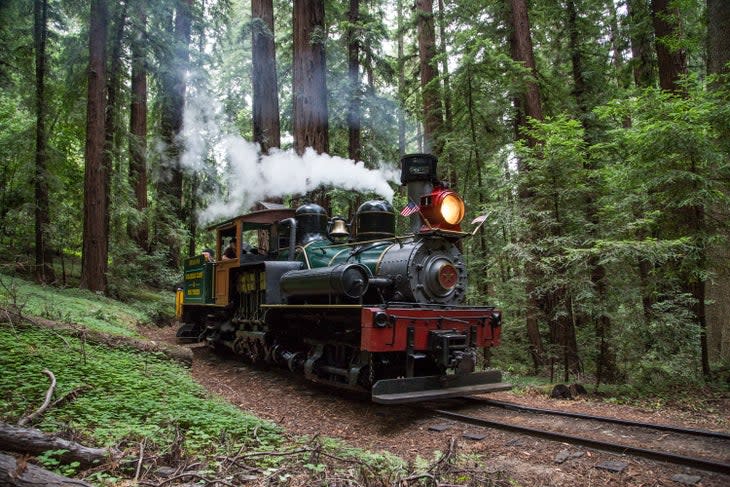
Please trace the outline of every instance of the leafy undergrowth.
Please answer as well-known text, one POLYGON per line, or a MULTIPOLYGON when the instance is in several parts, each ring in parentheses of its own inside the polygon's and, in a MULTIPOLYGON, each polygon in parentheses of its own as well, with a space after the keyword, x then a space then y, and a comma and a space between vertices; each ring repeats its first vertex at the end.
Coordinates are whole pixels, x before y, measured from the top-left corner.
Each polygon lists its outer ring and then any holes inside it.
POLYGON ((89 291, 76 288, 58 288, 38 285, 15 277, 0 273, 0 302, 15 306, 24 313, 56 321, 86 326, 91 330, 109 334, 132 337, 138 337, 137 324, 159 321, 174 311, 174 295, 169 292, 156 292, 142 289, 138 293, 139 300, 132 303, 123 303, 89 291))
POLYGON ((41 370, 48 369, 54 373, 58 382, 56 398, 83 385, 83 390, 74 400, 49 410, 35 426, 50 432, 58 432, 89 445, 105 445, 125 452, 127 460, 77 473, 78 465, 61 465, 56 458, 58 452, 52 451, 40 456, 38 461, 64 475, 81 474, 86 479, 98 484, 115 484, 134 477, 142 443, 145 453, 140 479, 156 486, 161 471, 169 477, 173 471, 179 472, 179 482, 215 478, 230 482, 259 479, 271 485, 309 485, 313 479, 324 479, 332 475, 354 479, 367 477, 376 485, 389 482, 405 473, 402 462, 393 456, 350 449, 336 441, 327 439, 287 438, 276 425, 249 415, 218 398, 209 396, 191 377, 185 368, 153 354, 86 344, 73 337, 45 329, 15 328, 8 322, 0 326, 0 420, 13 423, 39 406, 48 386, 48 380, 41 370))

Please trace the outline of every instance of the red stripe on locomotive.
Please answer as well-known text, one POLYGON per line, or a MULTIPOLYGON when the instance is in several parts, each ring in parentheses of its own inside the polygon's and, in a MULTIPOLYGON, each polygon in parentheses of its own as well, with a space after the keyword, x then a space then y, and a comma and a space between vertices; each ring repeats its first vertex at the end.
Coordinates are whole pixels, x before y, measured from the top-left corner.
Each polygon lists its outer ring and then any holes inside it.
POLYGON ((500 311, 489 309, 452 309, 448 310, 428 309, 390 308, 367 307, 362 309, 361 320, 362 325, 361 342, 361 349, 370 352, 389 352, 406 350, 408 345, 408 327, 414 327, 413 350, 425 350, 429 348, 428 339, 430 330, 454 330, 468 335, 473 327, 476 332, 474 346, 480 348, 499 345, 501 329, 494 315, 500 311), (376 325, 376 316, 381 324, 386 321, 384 326, 376 325), (387 314, 387 321, 381 314, 387 314))

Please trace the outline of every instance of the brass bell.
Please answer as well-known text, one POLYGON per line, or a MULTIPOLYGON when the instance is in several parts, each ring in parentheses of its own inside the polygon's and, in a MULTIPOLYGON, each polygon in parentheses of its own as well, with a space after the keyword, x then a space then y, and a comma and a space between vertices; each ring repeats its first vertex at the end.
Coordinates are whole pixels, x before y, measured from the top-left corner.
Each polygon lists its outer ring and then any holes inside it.
POLYGON ((329 236, 334 239, 339 239, 349 237, 350 234, 348 230, 346 221, 342 218, 336 217, 332 219, 330 226, 329 236))

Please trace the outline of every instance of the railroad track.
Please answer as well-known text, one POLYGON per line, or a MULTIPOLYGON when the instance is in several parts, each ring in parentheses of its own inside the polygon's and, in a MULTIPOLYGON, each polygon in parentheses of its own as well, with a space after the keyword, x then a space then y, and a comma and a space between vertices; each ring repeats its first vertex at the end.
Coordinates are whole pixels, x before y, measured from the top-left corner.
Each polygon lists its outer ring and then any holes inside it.
MULTIPOLYGON (((625 454, 675 464, 726 475, 730 475, 730 464, 720 461, 643 448, 611 441, 601 440, 519 425, 514 423, 472 416, 449 410, 426 408, 433 415, 476 426, 498 429, 554 441, 562 442, 615 453, 625 454)), ((473 398, 462 398, 470 402, 517 411, 560 416, 649 429, 676 433, 730 442, 730 435, 724 433, 704 430, 681 428, 672 426, 641 422, 548 409, 534 408, 506 402, 473 398)))

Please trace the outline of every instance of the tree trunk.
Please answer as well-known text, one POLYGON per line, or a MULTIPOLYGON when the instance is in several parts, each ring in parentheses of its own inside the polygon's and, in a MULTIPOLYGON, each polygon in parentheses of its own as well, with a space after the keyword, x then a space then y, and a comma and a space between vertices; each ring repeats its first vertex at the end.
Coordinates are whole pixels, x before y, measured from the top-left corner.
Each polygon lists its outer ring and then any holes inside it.
MULTIPOLYGON (((671 225, 679 224, 680 231, 684 232, 695 242, 697 249, 694 262, 695 272, 688 271, 680 272, 683 292, 691 294, 695 302, 691 307, 700 330, 701 366, 704 377, 709 377, 710 372, 708 355, 705 312, 705 276, 707 263, 704 239, 707 230, 705 222, 705 207, 701 205, 690 205, 679 208, 676 215, 670 215, 673 221, 671 225)), ((652 0, 652 15, 656 39, 655 44, 657 55, 660 85, 661 89, 686 96, 686 90, 678 84, 687 71, 686 53, 683 48, 671 49, 668 42, 682 38, 680 13, 678 8, 671 8, 670 0, 652 0)), ((690 173, 696 174, 698 169, 694 160, 691 160, 688 169, 690 173)))
POLYGON ((526 126, 526 121, 528 117, 538 120, 543 120, 540 92, 537 82, 537 72, 534 57, 526 0, 509 0, 511 7, 511 15, 510 48, 512 59, 524 65, 532 74, 533 79, 527 82, 521 95, 515 99, 515 107, 517 111, 515 125, 520 128, 526 126))
POLYGON ((326 66, 324 45, 326 35, 324 21, 324 0, 294 0, 293 16, 294 36, 294 66, 293 70, 294 120, 294 144, 297 153, 302 155, 307 147, 311 147, 318 153, 329 152, 328 129, 328 118, 326 80, 326 66))
POLYGON ((416 10, 418 17, 417 21, 420 68, 420 80, 422 92, 424 127, 424 151, 439 155, 441 151, 441 145, 438 139, 443 124, 442 120, 441 99, 438 80, 438 71, 435 61, 436 47, 433 8, 432 0, 416 0, 416 10))
MULTIPOLYGON (((107 102, 105 110, 105 149, 103 155, 105 173, 107 180, 105 184, 107 188, 112 188, 111 182, 114 169, 114 161, 117 157, 117 148, 118 144, 116 140, 118 129, 118 103, 120 88, 120 80, 122 48, 122 40, 126 23, 128 0, 124 0, 119 7, 118 16, 114 25, 116 29, 111 40, 111 53, 107 81, 107 102)), ((111 191, 107 190, 106 198, 107 213, 105 224, 106 228, 105 233, 110 235, 111 191)), ((107 238, 107 252, 109 243, 107 238)))
POLYGON ((0 485, 5 486, 30 487, 46 486, 47 487, 93 487, 84 481, 61 476, 32 464, 28 464, 23 461, 19 461, 12 456, 0 453, 0 485))
POLYGON ((361 90, 359 72, 360 67, 359 56, 359 43, 358 36, 360 29, 358 23, 360 18, 359 11, 359 0, 350 0, 350 5, 348 15, 349 26, 347 31, 348 55, 348 76, 350 97, 348 111, 348 155, 350 159, 358 161, 362 159, 361 148, 361 129, 360 102, 361 90))
POLYGON ((653 31, 652 27, 650 14, 646 0, 628 0, 627 5, 628 15, 630 22, 630 36, 634 82, 638 88, 646 88, 654 85, 654 66, 651 49, 651 44, 653 31))
MULTIPOLYGON (((707 321, 708 351, 711 360, 725 360, 730 358, 730 322, 727 318, 730 314, 730 250, 727 245, 717 244, 708 250, 708 266, 715 276, 707 285, 707 300, 714 303, 707 307, 707 321)), ((730 2, 723 0, 707 0, 708 34, 708 73, 713 74, 729 73, 730 51, 730 2)), ((727 209, 718 205, 708 210, 712 214, 707 217, 720 221, 727 220, 727 209)), ((726 241, 730 241, 730 232, 726 226, 720 229, 726 241)), ((730 139, 730 133, 725 132, 720 137, 726 141, 730 139)), ((730 194, 727 190, 726 195, 730 194)))
POLYGON ((188 246, 188 256, 191 257, 196 255, 196 245, 198 226, 198 220, 196 216, 197 211, 198 199, 197 195, 199 190, 200 178, 196 172, 190 175, 190 194, 188 212, 188 231, 189 235, 188 246))
POLYGON ((146 0, 141 0, 138 13, 138 18, 140 29, 132 34, 131 51, 132 57, 130 125, 130 139, 129 143, 130 157, 130 179, 135 195, 136 209, 140 214, 141 222, 134 227, 130 229, 130 234, 140 248, 149 252, 148 231, 146 212, 148 206, 147 189, 147 165, 146 158, 147 142, 147 74, 145 56, 145 50, 146 0))
POLYGON ((59 460, 66 464, 77 460, 82 466, 89 466, 97 462, 102 462, 110 458, 115 453, 105 448, 97 448, 87 447, 78 443, 62 439, 45 433, 37 429, 14 426, 0 421, 0 442, 4 450, 37 455, 49 450, 68 450, 60 456, 59 460))
POLYGON ((655 46, 659 75, 659 82, 662 90, 679 93, 684 91, 678 83, 681 76, 686 75, 687 69, 686 51, 682 48, 671 49, 670 44, 681 36, 680 29, 680 14, 677 8, 670 8, 670 0, 652 0, 652 17, 655 34, 655 46))
MULTIPOLYGON (((469 121, 469 130, 471 143, 470 152, 470 163, 473 155, 473 161, 475 165, 477 196, 477 200, 481 208, 486 203, 485 198, 484 185, 482 170, 482 158, 475 120, 475 110, 473 96, 473 88, 472 84, 473 78, 471 62, 465 66, 465 71, 467 83, 466 96, 466 105, 469 121)), ((480 254, 486 258, 488 250, 483 226, 479 231, 479 240, 480 254)), ((481 279, 477 285, 479 295, 488 295, 488 285, 481 279)), ((464 180, 471 181, 468 173, 464 180)))
MULTIPOLYGON (((599 262, 597 257, 590 257, 588 264, 588 270, 595 293, 599 311, 593 318, 595 332, 598 339, 598 354, 596 376, 597 384, 604 379, 611 381, 615 378, 615 355, 610 345, 611 321, 605 309, 608 298, 606 280, 606 270, 599 262)), ((590 122, 590 113, 593 108, 588 101, 589 87, 584 75, 583 58, 576 5, 573 0, 567 0, 567 23, 572 67, 573 83, 573 95, 579 110, 581 123, 584 130, 584 138, 587 146, 591 144, 591 132, 595 129, 590 122)), ((585 196, 585 210, 586 220, 591 223, 589 234, 592 239, 598 239, 596 229, 599 223, 598 211, 596 205, 597 195, 592 191, 585 196)), ((592 163, 588 163, 585 168, 590 172, 586 175, 591 182, 596 180, 595 172, 598 168, 592 163)), ((571 328, 570 333, 575 344, 575 331, 573 323, 569 322, 565 325, 571 328)), ((581 366, 577 360, 577 345, 575 345, 575 358, 577 367, 581 366)), ((592 160, 587 154, 585 160, 592 160)))
POLYGON ((625 72, 623 55, 624 43, 619 26, 617 9, 615 4, 612 1, 607 3, 609 21, 612 65, 614 69, 614 76, 618 87, 624 89, 629 87, 630 82, 625 72))
MULTIPOLYGON (((397 43, 398 69, 398 99, 402 101, 406 99, 406 87, 404 50, 403 15, 403 0, 397 0, 397 30, 398 34, 397 43)), ((406 130, 405 107, 402 105, 398 111, 398 131, 399 153, 401 157, 406 153, 406 130)))
MULTIPOLYGON (((534 58, 526 0, 508 0, 507 5, 509 11, 510 39, 510 50, 513 60, 520 63, 532 73, 533 79, 527 82, 523 90, 514 98, 514 102, 516 111, 514 124, 515 130, 515 137, 519 139, 523 138, 522 129, 526 127, 528 118, 543 119, 539 87, 536 82, 537 74, 534 58)), ((546 363, 539 327, 538 318, 539 310, 542 306, 536 290, 540 275, 536 266, 533 262, 527 262, 525 266, 526 284, 526 324, 531 356, 536 370, 546 363)), ((530 205, 534 195, 532 190, 523 184, 518 191, 523 204, 530 205)), ((534 238, 538 236, 537 222, 530 222, 531 228, 529 238, 534 238)), ((520 172, 527 172, 530 168, 520 159, 517 166, 520 172)), ((527 137, 527 144, 534 145, 535 141, 527 137)))
MULTIPOLYGON (((324 0, 294 0, 293 9, 293 26, 294 34, 293 57, 293 105, 294 147, 298 155, 302 155, 310 147, 317 153, 325 153, 329 151, 325 45, 326 37, 324 0)), ((323 187, 309 193, 308 198, 326 209, 330 207, 329 195, 323 187)))
POLYGON ((275 45, 273 14, 273 0, 251 0, 252 16, 252 58, 253 68, 252 75, 253 97, 253 124, 254 140, 260 144, 262 153, 267 153, 271 147, 280 147, 280 125, 278 95, 278 82, 276 68, 275 45))
POLYGON ((443 100, 446 131, 451 131, 452 113, 451 100, 450 77, 448 66, 448 58, 446 46, 446 25, 444 0, 438 0, 439 14, 439 24, 440 44, 439 49, 443 57, 441 67, 443 74, 443 86, 444 90, 443 95, 443 100))
POLYGON ((727 65, 730 60, 730 31, 728 27, 730 24, 730 3, 726 0, 707 0, 708 30, 708 71, 713 74, 728 73, 730 70, 727 65))
POLYGON ((52 266, 53 262, 53 255, 49 242, 50 238, 49 233, 50 220, 49 215, 48 177, 47 136, 45 123, 46 119, 45 81, 46 67, 47 13, 48 8, 47 0, 34 0, 34 32, 35 54, 36 92, 36 140, 34 186, 36 203, 35 210, 35 276, 37 281, 41 283, 50 283, 55 281, 55 274, 52 266))
MULTIPOLYGON (((183 149, 178 139, 182 129, 186 90, 186 74, 189 68, 189 47, 191 35, 191 12, 192 0, 175 0, 176 6, 174 24, 174 45, 169 63, 163 67, 162 83, 162 104, 160 128, 162 139, 166 147, 166 164, 170 175, 159 184, 160 198, 168 204, 166 218, 172 219, 177 223, 187 221, 183 201, 183 175, 181 160, 183 149)), ((170 239, 162 235, 160 239, 168 249, 168 262, 173 269, 179 267, 181 246, 177 239, 170 239)))
MULTIPOLYGON (((450 75, 448 67, 448 55, 446 45, 446 29, 445 8, 443 0, 438 0, 439 28, 439 52, 442 57, 441 72, 442 70, 443 87, 442 91, 443 97, 443 113, 445 118, 442 121, 445 133, 448 134, 452 133, 452 120, 453 122, 451 99, 450 75)), ((444 140, 440 141, 440 152, 444 161, 448 172, 447 177, 451 187, 457 188, 459 183, 459 171, 455 168, 450 152, 444 153, 444 140)), ((476 163, 481 165, 481 162, 476 163)))
POLYGON ((106 223, 108 215, 107 198, 108 188, 107 183, 108 179, 103 157, 105 136, 105 82, 106 78, 105 59, 105 50, 107 35, 107 7, 106 0, 92 0, 91 5, 89 40, 89 55, 87 118, 84 190, 84 218, 82 264, 80 287, 95 291, 106 292, 106 283, 108 236, 106 223))

